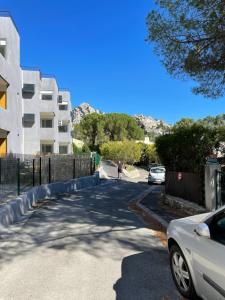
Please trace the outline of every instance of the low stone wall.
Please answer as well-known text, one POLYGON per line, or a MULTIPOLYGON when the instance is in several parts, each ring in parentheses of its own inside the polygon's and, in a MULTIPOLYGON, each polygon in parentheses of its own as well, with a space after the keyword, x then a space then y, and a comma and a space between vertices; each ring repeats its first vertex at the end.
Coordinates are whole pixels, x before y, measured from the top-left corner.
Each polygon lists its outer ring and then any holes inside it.
POLYGON ((164 204, 165 204, 177 210, 181 210, 187 214, 188 215, 194 215, 208 212, 205 208, 195 203, 185 200, 181 198, 176 197, 166 194, 162 197, 162 199, 164 204))
POLYGON ((7 226, 16 222, 20 221, 23 216, 29 211, 33 209, 33 206, 37 204, 37 202, 44 199, 53 197, 58 194, 63 193, 72 193, 79 190, 97 185, 100 181, 98 172, 96 172, 95 175, 76 179, 64 182, 59 182, 37 186, 31 189, 25 193, 18 197, 1 206, 0 207, 0 226, 7 226))

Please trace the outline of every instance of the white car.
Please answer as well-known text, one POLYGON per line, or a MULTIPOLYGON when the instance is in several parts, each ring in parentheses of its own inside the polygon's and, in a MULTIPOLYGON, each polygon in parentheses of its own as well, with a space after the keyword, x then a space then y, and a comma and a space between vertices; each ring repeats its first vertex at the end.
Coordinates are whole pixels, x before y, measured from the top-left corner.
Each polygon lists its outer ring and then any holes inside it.
POLYGON ((157 183, 161 184, 165 182, 165 167, 161 166, 156 166, 158 167, 151 167, 149 172, 148 179, 148 184, 157 183))
POLYGON ((192 299, 198 299, 197 295, 205 300, 225 300, 225 206, 215 212, 174 220, 169 225, 167 233, 168 239, 168 247, 170 255, 170 265, 173 278, 176 285, 179 291, 185 298, 192 299))

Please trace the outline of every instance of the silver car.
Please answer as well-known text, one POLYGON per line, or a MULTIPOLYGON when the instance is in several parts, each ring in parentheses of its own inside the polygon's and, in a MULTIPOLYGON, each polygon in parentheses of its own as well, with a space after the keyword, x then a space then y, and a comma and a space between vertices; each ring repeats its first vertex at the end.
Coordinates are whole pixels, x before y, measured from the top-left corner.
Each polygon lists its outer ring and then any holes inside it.
POLYGON ((148 184, 156 183, 161 184, 165 182, 165 167, 161 166, 156 166, 158 167, 151 167, 149 172, 148 179, 148 184))
POLYGON ((167 234, 168 238, 168 247, 170 255, 170 265, 173 278, 176 285, 181 294, 186 298, 191 299, 196 299, 197 295, 206 300, 225 300, 225 206, 215 212, 174 220, 169 225, 167 234))

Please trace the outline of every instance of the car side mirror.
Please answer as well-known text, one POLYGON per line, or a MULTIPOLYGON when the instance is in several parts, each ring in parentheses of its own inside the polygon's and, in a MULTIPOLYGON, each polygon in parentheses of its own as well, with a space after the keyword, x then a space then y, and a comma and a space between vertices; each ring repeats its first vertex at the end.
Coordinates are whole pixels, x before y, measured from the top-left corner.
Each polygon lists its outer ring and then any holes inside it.
POLYGON ((194 230, 197 235, 203 237, 211 239, 210 238, 210 231, 208 225, 204 223, 202 223, 198 224, 198 225, 195 230, 194 230))

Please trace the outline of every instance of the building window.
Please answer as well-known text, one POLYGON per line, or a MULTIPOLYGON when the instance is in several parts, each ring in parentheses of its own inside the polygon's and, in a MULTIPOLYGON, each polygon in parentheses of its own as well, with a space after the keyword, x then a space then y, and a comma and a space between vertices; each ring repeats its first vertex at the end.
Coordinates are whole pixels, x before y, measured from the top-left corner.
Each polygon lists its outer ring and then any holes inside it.
POLYGON ((53 145, 51 144, 41 144, 41 153, 44 154, 52 154, 53 152, 53 145))
POLYGON ((59 154, 68 154, 68 146, 66 145, 59 145, 59 154))
POLYGON ((30 128, 34 125, 35 121, 35 116, 36 115, 32 114, 25 113, 23 116, 22 122, 23 120, 23 126, 26 127, 30 128))
POLYGON ((41 119, 41 125, 40 123, 41 127, 42 128, 53 128, 53 119, 41 119))
POLYGON ((58 126, 58 131, 62 133, 64 133, 68 132, 68 126, 66 125, 62 125, 58 126))
POLYGON ((4 39, 0 39, 0 54, 4 57, 6 58, 6 40, 4 39))
POLYGON ((62 95, 59 95, 58 98, 58 103, 62 103, 63 100, 62 95))
POLYGON ((41 97, 42 100, 46 100, 50 101, 53 100, 53 95, 51 94, 42 94, 41 97))
POLYGON ((68 105, 59 105, 59 110, 64 110, 64 111, 68 110, 68 105))
POLYGON ((25 84, 23 85, 22 94, 24 98, 31 98, 35 93, 35 85, 33 84, 25 84))

